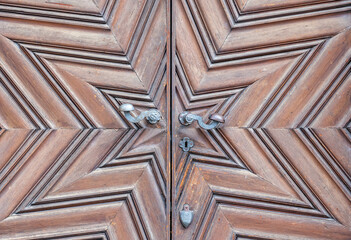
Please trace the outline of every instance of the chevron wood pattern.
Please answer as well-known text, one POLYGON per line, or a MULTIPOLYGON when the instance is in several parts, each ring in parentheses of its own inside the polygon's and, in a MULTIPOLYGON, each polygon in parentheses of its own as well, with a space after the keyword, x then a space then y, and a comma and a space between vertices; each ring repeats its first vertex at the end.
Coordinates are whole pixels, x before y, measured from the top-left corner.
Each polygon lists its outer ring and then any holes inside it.
POLYGON ((194 146, 188 153, 184 153, 174 145, 175 150, 173 162, 173 204, 178 207, 173 218, 173 228, 175 239, 351 239, 351 132, 350 128, 351 114, 351 61, 351 1, 249 0, 182 0, 174 2, 175 14, 175 69, 173 93, 175 97, 175 116, 184 111, 193 112, 207 118, 212 113, 217 112, 226 116, 226 122, 217 130, 204 131, 195 125, 190 128, 174 123, 176 145, 185 135, 194 140, 194 146), (186 202, 194 212, 194 222, 185 230, 179 221, 179 212, 186 202))
POLYGON ((350 111, 348 107, 350 60, 350 24, 351 20, 350 1, 317 1, 305 6, 295 5, 282 7, 274 1, 247 1, 249 11, 242 7, 235 1, 192 1, 177 1, 176 6, 177 70, 177 76, 183 87, 182 91, 177 88, 177 95, 186 95, 189 103, 195 102, 189 108, 205 107, 211 111, 215 110, 227 116, 227 127, 264 127, 285 128, 308 127, 349 127, 350 111), (277 10, 271 7, 261 11, 264 5, 277 5, 277 10), (344 105, 333 113, 335 105, 344 105), (237 95, 243 95, 236 101, 237 95))
POLYGON ((74 6, 67 10, 68 3, 59 9, 45 8, 55 1, 47 1, 41 5, 38 1, 25 1, 14 4, 0 3, 0 14, 1 80, 2 84, 1 95, 4 107, 1 124, 2 128, 107 128, 120 128, 133 127, 122 118, 117 106, 132 98, 139 111, 151 107, 157 107, 165 114, 165 90, 166 10, 165 1, 138 1, 138 5, 130 1, 100 1, 98 5, 92 0, 81 8, 74 6), (96 9, 90 9, 94 4, 96 9), (16 106, 16 110, 9 106, 16 106))
POLYGON ((179 156, 181 164, 177 182, 177 203, 180 208, 185 202, 191 205, 195 211, 194 225, 185 230, 177 223, 177 237, 184 239, 217 239, 218 235, 223 239, 239 238, 259 239, 348 239, 350 235, 350 203, 351 199, 350 162, 350 145, 351 133, 349 129, 251 129, 225 128, 206 134, 198 133, 204 140, 195 142, 194 148, 188 154, 179 156), (228 229, 222 233, 223 223, 228 229))
POLYGON ((343 0, 127 0, 0 0, 0 239, 270 239, 351 239, 351 0, 343 0), (176 119, 183 110, 198 114, 207 122, 210 114, 216 112, 224 115, 227 120, 216 129, 205 131, 195 124, 184 127, 176 119), (122 103, 132 103, 136 109, 133 114, 152 108, 160 110, 163 118, 155 126, 143 121, 136 124, 128 122, 118 108, 122 103), (179 212, 187 202, 194 213, 194 220, 187 229, 179 222, 179 212), (190 137, 195 143, 189 152, 183 152, 177 145, 183 137, 190 137))
POLYGON ((5 239, 39 239, 71 237, 83 235, 104 234, 106 239, 123 238, 142 238, 165 239, 165 224, 167 215, 165 210, 166 186, 165 167, 166 161, 162 151, 165 138, 164 130, 152 129, 129 130, 121 129, 97 129, 19 130, 4 130, 0 136, 1 146, 1 151, 8 154, 2 157, 1 187, 0 202, 1 207, 0 238, 5 239), (7 145, 11 139, 17 139, 18 145, 6 150, 7 145), (152 136, 153 141, 145 141, 145 135, 152 136))
POLYGON ((167 112, 166 37, 166 1, 160 0, 85 0, 81 1, 71 0, 22 0, 8 1, 0 1, 0 199, 0 239, 166 239, 169 234, 167 230, 169 211, 169 184, 166 122, 167 112), (136 124, 129 123, 118 109, 122 103, 132 103, 136 109, 135 113, 151 108, 158 108, 164 117, 153 127, 144 122, 136 124))

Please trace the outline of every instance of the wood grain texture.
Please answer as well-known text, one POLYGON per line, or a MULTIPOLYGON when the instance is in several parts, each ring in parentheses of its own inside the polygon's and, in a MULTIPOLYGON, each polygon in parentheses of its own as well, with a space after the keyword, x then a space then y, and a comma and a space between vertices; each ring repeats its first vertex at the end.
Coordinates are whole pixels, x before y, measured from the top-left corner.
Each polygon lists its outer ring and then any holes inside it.
POLYGON ((182 99, 185 110, 201 111, 205 116, 214 111, 227 116, 225 127, 262 127, 286 128, 309 127, 349 127, 351 114, 349 106, 350 100, 350 39, 351 12, 350 1, 317 1, 301 3, 290 1, 278 4, 277 1, 248 1, 241 8, 239 1, 185 0, 176 2, 176 42, 177 58, 175 62, 177 70, 176 76, 181 85, 176 87, 178 98, 186 98, 187 104, 182 99), (270 7, 277 5, 277 9, 270 7), (335 109, 335 105, 342 106, 335 109))
POLYGON ((0 79, 2 84, 1 95, 3 106, 14 106, 20 110, 15 113, 10 107, 4 107, 0 114, 1 128, 39 128, 43 129, 70 128, 120 128, 137 127, 127 122, 118 110, 119 105, 133 99, 132 103, 141 111, 151 107, 160 109, 165 117, 157 127, 164 127, 166 114, 165 104, 166 68, 166 1, 160 1, 126 1, 118 1, 110 0, 100 6, 93 1, 89 2, 97 7, 95 14, 87 10, 89 3, 80 9, 65 10, 66 8, 54 10, 46 8, 52 1, 45 3, 25 1, 17 4, 0 3, 3 8, 0 12, 0 79), (100 18, 96 22, 91 17, 100 18))
POLYGON ((169 197, 169 170, 167 134, 167 89, 166 20, 166 1, 160 0, 82 0, 23 0, 9 1, 0 1, 0 239, 166 239, 168 235, 169 197), (136 109, 133 114, 152 108, 158 108, 164 116, 158 124, 152 125, 143 122, 136 124, 129 123, 118 109, 122 103, 132 103, 136 109))
POLYGON ((350 239, 351 227, 351 0, 179 0, 175 1, 157 0, 0 0, 0 239, 297 239, 350 239), (186 127, 177 122, 178 114, 184 111, 200 114, 207 123, 210 113, 224 114, 226 122, 217 129, 206 131, 194 124, 186 127), (132 103, 136 108, 133 114, 152 108, 160 110, 163 118, 155 125, 129 123, 118 109, 122 103, 132 103), (186 202, 194 212, 194 219, 189 228, 184 229, 179 220, 179 212, 186 202), (184 136, 194 140, 194 148, 184 153, 177 145, 184 136))
POLYGON ((175 146, 173 164, 173 204, 178 207, 173 218, 174 239, 350 239, 351 233, 351 140, 350 136, 351 102, 350 62, 351 56, 351 1, 309 1, 291 0, 287 1, 265 0, 182 0, 174 2, 176 38, 174 63, 175 68, 173 93, 175 97, 174 116, 186 110, 200 115, 207 121, 210 114, 218 112, 226 117, 226 122, 216 130, 204 131, 195 124, 185 127, 176 122, 173 126, 175 146), (179 212, 186 202, 194 212, 194 221, 186 230, 179 221, 179 212), (194 142, 194 147, 186 154, 176 145, 184 137, 190 137, 194 142))
MULTIPOLYGON (((190 136, 194 141, 194 147, 186 154, 181 152, 177 153, 176 180, 175 186, 176 192, 176 202, 178 209, 174 218, 179 219, 179 211, 185 203, 189 204, 194 212, 194 220, 187 230, 183 228, 179 221, 175 222, 175 239, 231 239, 235 236, 240 239, 348 239, 351 232, 351 220, 350 216, 351 206, 350 149, 351 143, 350 138, 351 134, 350 130, 322 129, 252 129, 225 128, 208 132, 194 128, 190 136), (225 231, 221 232, 221 228, 229 228, 225 231), (332 142, 339 143, 337 147, 332 142)), ((184 136, 189 136, 189 129, 179 135, 178 141, 184 136)))
POLYGON ((134 238, 165 239, 166 235, 165 227, 167 215, 166 211, 167 179, 165 151, 166 137, 165 130, 159 129, 122 130, 110 129, 98 129, 21 130, 4 130, 0 136, 1 150, 3 151, 8 141, 15 138, 20 145, 14 152, 10 147, 8 154, 1 158, 2 169, 1 173, 0 214, 0 239, 42 239, 80 236, 98 234, 104 234, 107 239, 123 239, 134 238))

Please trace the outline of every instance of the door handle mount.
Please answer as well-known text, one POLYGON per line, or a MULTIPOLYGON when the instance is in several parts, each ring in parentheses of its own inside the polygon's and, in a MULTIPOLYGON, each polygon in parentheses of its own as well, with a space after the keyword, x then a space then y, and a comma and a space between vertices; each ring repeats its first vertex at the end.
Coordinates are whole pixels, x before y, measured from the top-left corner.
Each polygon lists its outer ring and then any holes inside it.
POLYGON ((146 118, 147 121, 151 124, 155 124, 160 120, 162 116, 159 110, 155 109, 151 109, 147 111, 141 112, 139 116, 135 117, 134 117, 129 113, 134 110, 134 106, 131 104, 122 104, 119 109, 124 112, 125 116, 129 122, 136 123, 137 123, 146 118))
POLYGON ((209 118, 209 119, 213 121, 209 124, 204 123, 202 117, 198 115, 190 113, 185 111, 186 112, 182 112, 179 116, 179 120, 182 125, 186 126, 190 125, 193 121, 197 121, 200 127, 204 129, 209 130, 217 127, 220 123, 224 123, 225 121, 224 117, 222 115, 215 113, 210 115, 209 118))

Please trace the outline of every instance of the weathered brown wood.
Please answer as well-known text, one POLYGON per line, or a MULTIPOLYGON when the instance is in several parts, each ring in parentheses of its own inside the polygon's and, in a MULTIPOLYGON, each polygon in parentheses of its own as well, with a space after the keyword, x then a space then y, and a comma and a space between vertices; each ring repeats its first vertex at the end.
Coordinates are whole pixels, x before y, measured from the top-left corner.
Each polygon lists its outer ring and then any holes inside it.
POLYGON ((166 65, 167 17, 166 1, 94 0, 51 0, 45 1, 19 0, 15 1, 0 1, 0 184, 0 239, 167 239, 169 230, 169 163, 167 137, 168 106, 166 65), (164 117, 157 125, 150 125, 145 122, 134 124, 128 122, 118 108, 122 103, 132 103, 136 109, 135 113, 152 108, 158 108, 164 117))
POLYGON ((297 239, 350 239, 351 233, 351 74, 351 1, 278 0, 81 0, 0 0, 0 239, 297 239), (195 113, 207 120, 211 113, 225 115, 225 122, 214 130, 203 130, 196 123, 185 127, 178 122, 178 115, 184 111, 195 113), (135 115, 151 108, 159 108, 163 117, 159 123, 150 126, 145 120, 136 124, 128 122, 118 107, 126 102, 136 107, 135 115), (181 226, 179 212, 187 202, 194 213, 194 220, 187 229, 181 226), (195 144, 186 154, 178 145, 183 137, 189 137, 195 144))
POLYGON ((177 208, 173 213, 173 239, 351 239, 351 133, 350 129, 351 107, 351 79, 350 75, 351 41, 351 1, 327 1, 225 0, 221 1, 207 0, 181 0, 174 2, 176 44, 174 84, 174 115, 187 111, 201 115, 207 120, 210 114, 217 112, 226 116, 226 121, 216 130, 204 131, 195 124, 185 127, 176 121, 174 125, 173 194, 173 205, 177 208), (194 213, 194 220, 186 230, 179 221, 179 212, 187 202, 194 213), (176 145, 184 136, 194 140, 194 147, 186 154, 176 145))

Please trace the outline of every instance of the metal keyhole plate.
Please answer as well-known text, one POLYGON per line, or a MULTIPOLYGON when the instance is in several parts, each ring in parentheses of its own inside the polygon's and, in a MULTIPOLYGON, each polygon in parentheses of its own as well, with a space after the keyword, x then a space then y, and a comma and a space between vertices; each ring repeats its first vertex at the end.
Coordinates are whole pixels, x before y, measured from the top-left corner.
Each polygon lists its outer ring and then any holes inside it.
POLYGON ((181 149, 182 147, 183 152, 188 152, 194 145, 193 141, 188 137, 185 137, 180 141, 179 146, 181 149))

